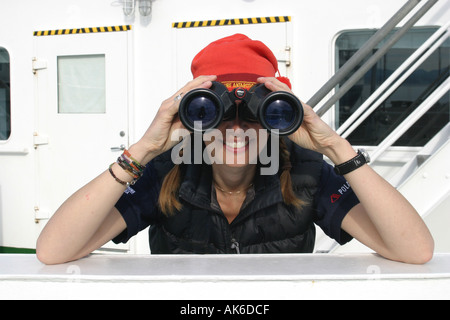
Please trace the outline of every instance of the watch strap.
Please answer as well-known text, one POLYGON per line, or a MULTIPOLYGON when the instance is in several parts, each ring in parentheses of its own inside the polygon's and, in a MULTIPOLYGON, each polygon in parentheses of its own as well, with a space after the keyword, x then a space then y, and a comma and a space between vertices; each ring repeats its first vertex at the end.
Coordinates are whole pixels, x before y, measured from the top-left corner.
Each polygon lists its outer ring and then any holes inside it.
POLYGON ((359 150, 358 151, 358 155, 346 162, 342 164, 338 165, 337 164, 334 168, 335 173, 339 175, 344 175, 349 173, 361 167, 368 162, 366 158, 363 153, 359 150))

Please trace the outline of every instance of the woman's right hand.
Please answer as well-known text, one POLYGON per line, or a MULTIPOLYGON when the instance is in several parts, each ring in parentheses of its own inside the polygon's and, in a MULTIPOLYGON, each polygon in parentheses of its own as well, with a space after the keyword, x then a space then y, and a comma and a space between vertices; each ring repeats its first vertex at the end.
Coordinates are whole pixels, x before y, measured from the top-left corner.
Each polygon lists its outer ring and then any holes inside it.
POLYGON ((176 98, 184 95, 188 92, 194 89, 201 88, 210 88, 212 84, 217 78, 216 76, 201 76, 188 83, 171 97, 163 102, 150 126, 142 138, 134 145, 130 147, 130 153, 136 158, 144 165, 153 158, 175 146, 180 141, 172 141, 171 136, 175 130, 184 128, 178 116, 178 112, 181 99, 176 98))

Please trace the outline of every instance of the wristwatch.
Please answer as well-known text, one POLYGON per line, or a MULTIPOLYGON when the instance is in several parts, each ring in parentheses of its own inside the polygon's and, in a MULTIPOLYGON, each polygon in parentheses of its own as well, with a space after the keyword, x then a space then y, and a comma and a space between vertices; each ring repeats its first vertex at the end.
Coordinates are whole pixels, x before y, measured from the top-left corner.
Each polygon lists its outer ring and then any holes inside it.
POLYGON ((358 152, 358 155, 350 160, 342 164, 338 165, 337 164, 334 168, 335 173, 339 175, 344 175, 349 173, 361 167, 365 164, 370 163, 370 157, 366 150, 362 149, 358 149, 357 154, 358 152))

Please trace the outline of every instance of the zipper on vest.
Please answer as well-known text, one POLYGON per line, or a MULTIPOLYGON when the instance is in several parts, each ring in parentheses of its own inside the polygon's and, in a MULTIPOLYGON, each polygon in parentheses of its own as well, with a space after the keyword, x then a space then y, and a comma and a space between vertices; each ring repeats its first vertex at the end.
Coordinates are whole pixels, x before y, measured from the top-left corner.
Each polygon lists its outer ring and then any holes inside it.
POLYGON ((239 244, 233 237, 231 240, 231 248, 232 250, 236 250, 236 253, 239 254, 240 254, 239 245, 239 244))

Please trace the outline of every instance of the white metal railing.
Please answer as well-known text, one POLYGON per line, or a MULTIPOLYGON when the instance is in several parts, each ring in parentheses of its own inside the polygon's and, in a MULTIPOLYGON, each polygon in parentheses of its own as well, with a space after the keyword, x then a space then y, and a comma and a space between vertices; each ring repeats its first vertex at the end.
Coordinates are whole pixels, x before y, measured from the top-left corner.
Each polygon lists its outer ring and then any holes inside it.
MULTIPOLYGON (((410 0, 342 67, 336 73, 308 102, 320 117, 327 111, 344 95, 350 90, 353 86, 374 64, 378 62, 397 41, 409 30, 414 26, 416 22, 428 12, 437 2, 436 0, 429 0, 413 14, 393 36, 386 40, 385 44, 372 55, 335 93, 332 97, 321 106, 316 106, 324 97, 352 72, 353 68, 364 59, 380 41, 388 35, 400 21, 405 18, 422 0, 410 0)), ((450 21, 440 28, 419 48, 371 95, 337 130, 337 133, 346 138, 370 115, 415 71, 450 37, 450 21)), ((448 79, 387 137, 382 142, 370 156, 373 162, 404 133, 448 91, 448 79)))
POLYGON ((437 0, 429 0, 420 8, 413 15, 409 20, 405 22, 403 26, 397 30, 393 36, 386 40, 386 43, 380 48, 356 71, 352 75, 344 84, 340 86, 339 90, 320 107, 315 106, 346 77, 359 62, 363 60, 365 56, 371 52, 370 48, 374 48, 377 44, 373 39, 378 38, 381 30, 388 29, 388 24, 391 30, 396 26, 391 23, 396 17, 401 16, 405 17, 421 0, 414 1, 410 0, 399 12, 395 14, 393 18, 389 20, 387 24, 374 35, 353 57, 358 59, 350 59, 313 97, 308 100, 307 104, 314 108, 314 111, 320 116, 324 115, 330 108, 354 86, 389 50, 439 1, 437 0))
POLYGON ((416 70, 421 66, 423 62, 431 56, 447 39, 450 35, 450 22, 449 22, 438 30, 419 48, 378 88, 338 129, 336 132, 346 138, 371 114, 416 70))
POLYGON ((411 171, 404 181, 396 187, 411 203, 411 204, 423 218, 427 224, 435 240, 437 250, 444 250, 448 252, 449 245, 448 230, 436 231, 442 228, 436 225, 436 221, 443 226, 448 226, 448 221, 450 221, 450 213, 447 206, 441 206, 446 200, 450 201, 450 170, 447 169, 450 156, 450 140, 447 134, 447 140, 429 157, 421 164, 416 166, 415 170, 411 171))
POLYGON ((397 188, 407 180, 415 171, 419 167, 434 154, 440 151, 442 147, 450 138, 450 123, 446 123, 448 124, 426 144, 422 150, 418 152, 414 158, 413 158, 400 169, 389 181, 393 186, 397 188))
POLYGON ((382 141, 371 155, 371 161, 375 161, 378 157, 409 129, 414 124, 430 109, 450 90, 450 76, 445 82, 441 84, 439 88, 434 91, 421 105, 417 108, 390 134, 382 141))
POLYGON ((178 299, 186 300, 201 299, 239 300, 306 299, 450 299, 450 254, 436 254, 432 260, 424 265, 412 265, 391 261, 374 254, 286 254, 242 255, 92 255, 86 258, 60 265, 46 266, 40 263, 34 255, 0 255, 0 299, 161 299, 165 300, 178 299))
MULTIPOLYGON (((450 37, 450 21, 440 28, 402 64, 337 130, 337 133, 346 138, 395 91, 450 37)), ((378 40, 382 29, 387 37, 387 25, 392 26, 392 19, 373 37, 378 39, 371 39, 353 56, 360 60, 356 63, 352 57, 308 102, 320 117, 326 112, 344 95, 350 90, 353 86, 374 64, 378 62, 391 47, 417 22, 418 18, 424 15, 436 2, 428 0, 414 15, 411 19, 388 40, 386 44, 370 57, 368 61, 347 80, 322 106, 317 105, 329 92, 342 82, 363 59, 361 52, 370 53, 369 48, 378 40), (350 66, 346 65, 351 62, 350 66)), ((450 76, 436 89, 373 150, 370 155, 373 163, 408 130, 450 90, 450 76)), ((404 182, 415 174, 422 163, 417 155, 407 163, 404 168, 400 169, 402 175, 397 177, 397 188, 400 181, 404 182), (414 159, 418 165, 412 166, 414 159)), ((436 145, 428 146, 428 150, 432 149, 436 153, 447 141, 446 130, 441 130, 433 140, 436 145)), ((334 241, 333 243, 323 243, 320 249, 328 248, 323 252, 333 252, 340 246, 334 241)), ((404 14, 406 9, 410 11, 419 3, 410 1, 395 15, 404 14)), ((414 183, 413 189, 420 188, 420 183, 414 183)), ((421 148, 418 155, 425 149, 421 148)), ((427 156, 434 156, 433 153, 427 156)))
POLYGON ((397 12, 391 18, 387 23, 383 26, 366 42, 364 46, 359 49, 323 86, 308 100, 307 104, 314 108, 317 104, 347 76, 366 56, 370 54, 375 47, 383 40, 387 37, 390 32, 419 4, 421 0, 410 0, 397 12))

